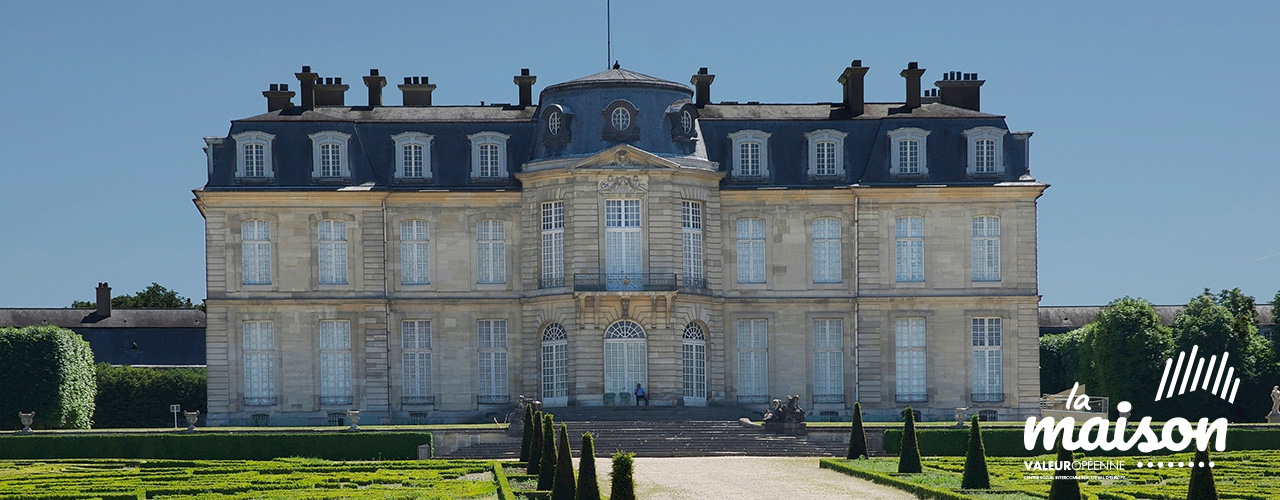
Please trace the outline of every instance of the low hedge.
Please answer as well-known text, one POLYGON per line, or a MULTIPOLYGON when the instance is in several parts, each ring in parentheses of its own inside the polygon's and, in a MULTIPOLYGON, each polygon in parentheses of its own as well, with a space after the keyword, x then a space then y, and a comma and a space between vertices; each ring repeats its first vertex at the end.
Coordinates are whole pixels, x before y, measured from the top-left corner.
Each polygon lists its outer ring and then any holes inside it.
POLYGON ((310 457, 331 460, 414 460, 418 458, 418 446, 432 443, 432 434, 419 432, 374 432, 352 433, 337 432, 297 433, 210 433, 187 434, 118 434, 112 435, 60 434, 10 435, 0 437, 0 459, 130 458, 145 459, 262 460, 290 457, 310 457))
POLYGON ((888 475, 852 467, 840 459, 821 459, 820 468, 829 469, 876 483, 896 488, 913 494, 919 498, 930 500, 979 500, 978 497, 960 494, 949 490, 922 485, 888 475))
MULTIPOLYGON (((1023 442, 1024 428, 1003 428, 984 428, 982 433, 986 456, 1007 457, 1027 457, 1053 453, 1041 449, 1043 434, 1038 434, 1036 450, 1026 451, 1023 442)), ((916 429, 918 446, 922 456, 965 456, 969 431, 965 429, 916 429)), ((1229 428, 1227 432, 1227 450, 1257 450, 1280 449, 1280 429, 1229 428)), ((886 429, 884 433, 884 447, 886 452, 892 455, 899 454, 902 429, 886 429)), ((1116 450, 1106 451, 1100 449, 1082 452, 1090 456, 1123 456, 1136 454, 1136 450, 1122 451, 1116 450)), ((1152 429, 1159 437, 1162 427, 1153 424, 1152 429)), ((1125 438, 1131 438, 1134 428, 1131 424, 1125 438)), ((1108 430, 1108 441, 1115 428, 1111 426, 1108 430)))
MULTIPOLYGON (((168 411, 171 404, 179 404, 183 410, 205 410, 207 397, 206 369, 202 368, 148 368, 112 365, 101 363, 95 366, 98 391, 93 419, 93 428, 125 428, 168 427, 174 425, 173 414, 168 411)), ((179 425, 185 426, 183 415, 178 415, 179 425)))

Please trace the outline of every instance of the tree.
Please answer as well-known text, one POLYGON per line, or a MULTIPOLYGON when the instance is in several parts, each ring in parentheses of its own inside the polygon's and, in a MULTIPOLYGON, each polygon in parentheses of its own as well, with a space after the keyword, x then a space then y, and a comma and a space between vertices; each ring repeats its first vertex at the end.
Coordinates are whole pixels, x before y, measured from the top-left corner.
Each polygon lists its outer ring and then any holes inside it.
POLYGON ((558 453, 555 479, 551 496, 551 500, 575 500, 576 494, 576 488, 570 446, 567 431, 567 424, 561 423, 558 446, 558 453))
POLYGON ((74 331, 50 326, 32 326, 21 328, 0 328, 0 429, 21 429, 18 412, 36 412, 32 428, 89 428, 94 413, 97 384, 92 352, 89 343, 74 331))
POLYGON ((633 473, 633 454, 619 451, 612 456, 611 487, 610 500, 636 500, 633 473))
POLYGON ((1148 415, 1152 413, 1151 388, 1157 386, 1163 365, 1172 347, 1171 338, 1166 328, 1162 326, 1151 304, 1145 300, 1126 297, 1112 302, 1102 310, 1092 332, 1091 338, 1093 363, 1097 381, 1096 389, 1090 386, 1091 393, 1110 397, 1112 401, 1131 401, 1136 414, 1148 415))
MULTIPOLYGON (((1232 329, 1238 337, 1244 338, 1257 333, 1256 320, 1257 311, 1254 297, 1246 295, 1237 287, 1230 290, 1222 290, 1215 298, 1217 303, 1227 309, 1232 317, 1232 329)), ((1206 287, 1204 294, 1209 296, 1209 291, 1206 287)))
POLYGON ((525 404, 525 416, 522 421, 522 435, 520 456, 519 461, 528 463, 529 459, 529 455, 533 440, 533 404, 525 404))
POLYGON ((543 443, 542 422, 543 412, 537 410, 531 423, 533 430, 533 436, 530 448, 530 452, 526 469, 528 475, 539 475, 541 469, 540 465, 542 452, 543 443))
POLYGON ((855 459, 863 457, 869 457, 867 448, 865 432, 863 426, 860 402, 855 402, 853 408, 853 416, 851 426, 851 431, 847 456, 848 459, 855 459))
POLYGON ((990 489, 990 481, 985 456, 985 451, 980 429, 980 420, 978 415, 973 415, 971 419, 971 425, 962 484, 962 489, 990 489))
POLYGON ((1195 452, 1188 488, 1187 500, 1218 500, 1218 495, 1212 469, 1209 465, 1211 461, 1207 449, 1195 452))
MULTIPOLYGON (((1081 500, 1082 498, 1076 474, 1074 469, 1069 467, 1065 467, 1056 471, 1055 477, 1051 484, 1048 500, 1081 500)), ((1070 463, 1074 461, 1073 452, 1065 448, 1060 440, 1057 444, 1057 460, 1059 464, 1066 463, 1070 463)))
MULTIPOLYGON (((111 298, 111 307, 116 308, 195 308, 191 299, 181 296, 175 291, 153 282, 150 286, 132 295, 121 295, 111 298)), ((73 301, 71 308, 95 308, 97 303, 89 301, 73 301)))
POLYGON ((594 445, 593 435, 589 432, 582 434, 582 446, 579 461, 579 474, 575 500, 602 500, 600 494, 595 464, 594 445))
POLYGON ((556 454, 555 437, 553 417, 549 414, 543 414, 542 431, 543 435, 541 461, 539 468, 537 489, 547 491, 552 490, 555 482, 556 466, 557 457, 556 454))
POLYGON ((909 406, 904 410, 903 415, 905 420, 902 435, 898 468, 898 473, 921 473, 922 469, 920 453, 918 449, 914 415, 914 409, 909 406))
POLYGON ((1082 347, 1088 336, 1090 325, 1065 333, 1040 336, 1040 375, 1041 393, 1046 394, 1057 393, 1071 388, 1074 383, 1089 384, 1085 379, 1092 371, 1082 368, 1082 357, 1086 352, 1082 347))

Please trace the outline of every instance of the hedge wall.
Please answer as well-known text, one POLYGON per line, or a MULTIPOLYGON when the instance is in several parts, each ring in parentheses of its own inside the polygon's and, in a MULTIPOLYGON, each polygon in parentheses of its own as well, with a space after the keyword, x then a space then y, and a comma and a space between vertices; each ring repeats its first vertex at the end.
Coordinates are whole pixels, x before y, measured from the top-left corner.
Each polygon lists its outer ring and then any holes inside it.
MULTIPOLYGON (((173 415, 169 410, 170 404, 180 404, 183 410, 206 410, 207 391, 206 372, 204 368, 144 368, 120 366, 101 363, 95 366, 98 390, 93 421, 93 428, 173 427, 173 415)), ((182 415, 178 415, 179 424, 185 428, 186 424, 182 415)))
POLYGON ((966 495, 942 488, 938 488, 916 483, 885 474, 865 470, 850 466, 840 459, 820 459, 820 468, 829 469, 876 483, 892 487, 909 492, 918 498, 930 500, 978 500, 978 497, 966 495))
POLYGON ((89 428, 93 413, 96 386, 92 352, 88 343, 73 331, 55 327, 42 326, 21 328, 0 328, 0 396, 0 429, 21 429, 18 412, 36 411, 33 428, 89 428))
POLYGON ((294 433, 206 433, 189 434, 165 433, 116 435, 66 434, 0 435, 0 459, 124 458, 143 459, 240 460, 265 460, 288 457, 309 457, 333 460, 412 460, 418 458, 418 446, 432 443, 431 434, 419 432, 370 432, 354 433, 336 432, 294 433))
MULTIPOLYGON (((921 456, 965 456, 969 429, 918 429, 917 436, 921 456)), ((1044 450, 1027 451, 1023 444, 1023 428, 996 428, 986 427, 981 431, 987 456, 1010 457, 1025 457, 1052 453, 1044 450)), ((1226 450, 1249 450, 1280 449, 1280 429, 1228 428, 1226 450)), ((902 429, 886 429, 884 437, 885 451, 893 456, 899 453, 902 429)), ((1108 451, 1098 450, 1082 452, 1090 456, 1128 456, 1140 454, 1136 448, 1126 451, 1108 451)), ((1153 431, 1159 436, 1161 431, 1161 424, 1152 424, 1153 431)), ((1125 438, 1131 439, 1134 427, 1130 426, 1125 438)), ((1043 434, 1038 434, 1037 444, 1041 444, 1043 434)), ((1108 431, 1108 437, 1115 430, 1112 426, 1108 431)))

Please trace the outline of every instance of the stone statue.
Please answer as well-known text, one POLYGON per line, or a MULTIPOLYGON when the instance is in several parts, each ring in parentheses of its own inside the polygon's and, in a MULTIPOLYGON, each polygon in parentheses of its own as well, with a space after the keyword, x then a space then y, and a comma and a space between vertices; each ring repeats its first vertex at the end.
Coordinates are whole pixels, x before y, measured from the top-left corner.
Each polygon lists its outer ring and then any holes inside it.
POLYGON ((800 395, 791 395, 786 406, 786 422, 805 422, 805 410, 799 406, 800 395))
POLYGON ((1271 398, 1273 402, 1273 406, 1271 412, 1273 414, 1280 413, 1280 386, 1273 386, 1273 390, 1271 392, 1271 398))
POLYGON ((770 403, 770 408, 764 415, 764 422, 782 422, 785 418, 785 409, 780 399, 773 399, 770 403))

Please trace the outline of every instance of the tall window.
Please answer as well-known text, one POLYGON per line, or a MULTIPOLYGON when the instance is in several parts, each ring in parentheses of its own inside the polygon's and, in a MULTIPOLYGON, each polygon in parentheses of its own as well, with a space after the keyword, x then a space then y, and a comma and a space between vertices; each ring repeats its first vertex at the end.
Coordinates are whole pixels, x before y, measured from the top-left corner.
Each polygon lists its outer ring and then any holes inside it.
POLYGON ((276 404, 274 381, 274 361, 275 357, 273 327, 273 323, 269 321, 247 321, 242 324, 244 361, 244 406, 268 406, 276 404))
POLYGON ((836 175, 836 159, 835 161, 836 143, 829 141, 821 141, 816 144, 816 175, 823 176, 836 175))
POLYGON ((479 403, 505 403, 509 398, 508 387, 507 344, 507 322, 503 320, 481 320, 477 322, 478 333, 479 403))
POLYGON ((690 322, 684 330, 682 337, 682 361, 683 395, 690 400, 686 400, 686 404, 695 403, 705 404, 706 392, 706 338, 705 333, 699 324, 690 322))
POLYGON ((841 220, 834 218, 820 218, 813 221, 813 279, 815 283, 840 283, 842 278, 841 220))
POLYGON ((320 145, 321 155, 321 167, 320 171, 322 177, 336 177, 340 176, 340 146, 335 143, 325 143, 320 145))
POLYGON ((972 217, 972 280, 977 281, 1001 281, 1000 244, 1000 222, 999 217, 991 216, 972 217))
POLYGON ((343 320, 326 320, 320 322, 320 360, 321 382, 321 404, 335 405, 352 403, 352 394, 351 381, 352 375, 350 322, 343 320))
POLYGON ((973 373, 973 402, 994 402, 1003 401, 1002 374, 1002 333, 1001 318, 972 318, 973 373))
POLYGON ((558 323, 552 323, 544 329, 542 337, 542 365, 541 392, 544 403, 561 406, 567 404, 568 391, 567 386, 567 334, 563 326, 558 323))
POLYGON ((339 220, 321 220, 318 225, 319 283, 327 285, 332 284, 347 284, 347 256, 346 233, 346 222, 339 220))
POLYGON ((265 145, 260 143, 248 143, 243 146, 244 168, 245 166, 244 177, 263 177, 266 175, 265 160, 265 145))
POLYGON ((479 177, 498 177, 500 169, 499 164, 499 148, 497 144, 488 143, 479 145, 480 154, 479 173, 479 177))
POLYGON ((768 401, 767 336, 767 320, 761 319, 737 320, 738 340, 738 398, 740 402, 749 403, 762 403, 768 401))
POLYGON ((427 222, 419 219, 401 222, 401 254, 402 260, 401 279, 403 285, 418 285, 429 284, 429 234, 427 222))
POLYGON ((639 199, 610 199, 605 201, 606 282, 610 289, 626 289, 639 287, 643 281, 635 276, 642 272, 643 268, 641 253, 642 249, 641 204, 639 199))
POLYGON ((815 319, 813 325, 814 359, 814 401, 826 403, 844 402, 843 357, 843 324, 841 319, 834 319, 815 319))
POLYGON ((482 220, 477 223, 477 282, 483 284, 496 284, 505 283, 506 258, 504 222, 499 220, 482 220))
POLYGON ((402 157, 401 159, 404 166, 404 177, 409 178, 423 177, 423 155, 424 149, 422 145, 418 144, 406 144, 401 150, 402 157))
POLYGON ((703 203, 695 201, 682 201, 682 237, 684 286, 688 287, 701 288, 705 287, 703 252, 703 216, 702 211, 703 203))
POLYGON ((919 282, 924 281, 924 265, 923 218, 914 216, 908 217, 898 217, 895 222, 895 244, 896 282, 919 282))
POLYGON ((741 167, 741 175, 746 176, 757 176, 761 175, 760 162, 760 143, 756 142, 744 142, 739 145, 738 153, 741 167))
POLYGON ((910 318, 898 318, 895 323, 897 402, 922 402, 927 400, 926 382, 926 351, 925 318, 914 317, 910 318))
POLYGON ((431 322, 423 320, 402 321, 402 353, 403 387, 402 402, 406 404, 429 404, 434 402, 431 374, 432 363, 431 322))
POLYGON ((916 174, 920 172, 919 165, 919 141, 914 139, 906 139, 898 142, 898 151, 899 165, 901 166, 900 173, 909 174, 916 174))
POLYGON ((542 253, 542 270, 540 284, 541 288, 559 287, 564 285, 564 201, 558 201, 541 203, 542 253))
POLYGON ((250 220, 242 222, 241 237, 242 241, 242 285, 271 285, 271 257, 270 230, 268 221, 262 220, 250 220))
POLYGON ((979 139, 975 141, 975 173, 996 173, 996 153, 995 149, 996 141, 993 139, 979 139))
POLYGON ((765 283, 765 260, 764 219, 749 218, 737 220, 737 270, 739 283, 765 283))

